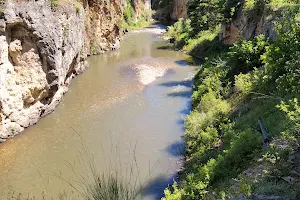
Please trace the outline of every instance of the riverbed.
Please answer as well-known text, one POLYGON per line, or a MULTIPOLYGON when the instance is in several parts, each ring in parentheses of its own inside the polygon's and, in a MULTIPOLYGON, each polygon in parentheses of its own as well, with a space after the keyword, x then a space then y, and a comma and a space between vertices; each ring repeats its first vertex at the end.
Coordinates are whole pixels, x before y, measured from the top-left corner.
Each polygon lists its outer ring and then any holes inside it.
POLYGON ((22 133, 0 145, 0 198, 5 200, 8 192, 22 193, 22 195, 55 197, 60 193, 76 193, 70 183, 78 185, 78 174, 89 176, 86 164, 92 162, 99 173, 109 173, 113 170, 118 170, 124 177, 128 175, 129 171, 133 171, 133 177, 145 186, 142 192, 143 199, 158 199, 162 197, 164 188, 171 184, 181 166, 181 154, 184 148, 182 137, 184 133, 183 122, 185 115, 189 113, 191 104, 192 81, 196 68, 185 63, 187 56, 179 51, 175 51, 167 41, 162 40, 160 36, 164 29, 159 26, 155 25, 150 27, 128 33, 122 41, 120 50, 89 57, 88 61, 90 66, 85 72, 74 79, 62 102, 53 113, 40 120, 37 124, 27 129, 22 133))

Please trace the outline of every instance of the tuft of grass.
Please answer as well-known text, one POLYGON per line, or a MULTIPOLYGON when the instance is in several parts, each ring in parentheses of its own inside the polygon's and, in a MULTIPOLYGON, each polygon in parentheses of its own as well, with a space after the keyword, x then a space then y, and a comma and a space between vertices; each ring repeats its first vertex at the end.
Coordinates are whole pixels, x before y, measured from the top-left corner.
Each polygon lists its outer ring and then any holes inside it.
POLYGON ((58 0, 52 0, 50 1, 51 9, 55 9, 56 8, 58 4, 58 0))
MULTIPOLYGON (((100 145, 104 155, 103 162, 106 168, 104 172, 99 172, 95 162, 95 158, 83 142, 81 142, 82 148, 78 152, 77 162, 66 162, 66 166, 75 176, 75 180, 71 181, 63 176, 60 172, 52 175, 68 184, 72 190, 71 192, 61 192, 56 198, 48 195, 46 191, 42 193, 41 197, 32 196, 19 193, 13 191, 9 192, 6 199, 9 200, 57 200, 55 199, 64 200, 79 200, 83 199, 88 200, 142 200, 141 194, 143 187, 150 179, 154 168, 149 170, 149 174, 147 174, 144 181, 141 180, 138 166, 135 154, 136 144, 132 152, 132 159, 129 159, 128 164, 125 166, 120 163, 120 155, 116 155, 113 159, 106 160, 105 155, 105 151, 102 145, 100 145), (75 163, 79 163, 82 168, 79 170, 75 167, 75 163)), ((120 153, 119 150, 118 145, 111 145, 110 153, 116 154, 120 153)), ((84 139, 79 135, 82 140, 84 139)), ((157 162, 154 166, 156 167, 157 162)))

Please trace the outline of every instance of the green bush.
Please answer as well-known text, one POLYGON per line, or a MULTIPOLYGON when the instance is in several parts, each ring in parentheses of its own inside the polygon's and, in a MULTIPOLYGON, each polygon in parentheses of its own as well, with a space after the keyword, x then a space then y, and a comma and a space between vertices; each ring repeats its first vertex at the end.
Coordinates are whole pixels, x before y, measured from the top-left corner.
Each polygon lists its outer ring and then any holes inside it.
MULTIPOLYGON (((273 165, 270 173, 276 177, 289 176, 290 168, 287 164, 288 150, 276 150, 272 153, 273 146, 288 146, 287 149, 291 149, 299 145, 300 119, 300 107, 297 99, 300 95, 299 78, 300 37, 299 10, 295 7, 289 9, 277 23, 278 37, 276 41, 268 41, 262 34, 248 41, 240 39, 225 53, 220 50, 211 55, 199 69, 195 77, 193 99, 193 110, 187 117, 185 123, 186 158, 185 170, 181 176, 181 182, 172 189, 166 191, 166 200, 181 199, 219 199, 223 198, 248 197, 257 192, 267 182, 276 184, 266 179, 258 183, 251 182, 255 174, 243 178, 243 170, 251 170, 258 160, 264 164, 269 163, 275 159, 280 160, 279 164, 273 165), (262 147, 263 140, 258 125, 259 118, 269 133, 269 140, 281 138, 281 144, 271 144, 271 150, 265 152, 262 147), (229 187, 238 191, 232 193, 228 192, 229 187), (235 178, 242 180, 237 183, 231 180, 235 178), (294 98, 291 102, 282 100, 294 98), (280 105, 275 108, 282 101, 280 105)), ((179 22, 172 31, 174 35, 178 34, 177 38, 183 39, 183 49, 187 52, 200 51, 197 44, 203 45, 207 41, 212 45, 212 27, 207 30, 201 30, 203 19, 195 22, 191 19, 187 33, 184 29, 184 21, 179 22), (194 23, 199 23, 199 29, 195 36, 194 23)), ((237 1, 226 1, 224 13, 230 12, 229 17, 232 18, 242 6, 245 6, 248 12, 258 16, 266 3, 275 3, 275 1, 250 1, 235 0, 237 1)), ((278 192, 288 197, 297 196, 295 193, 287 194, 296 187, 291 186, 291 190, 278 192)), ((191 1, 196 5, 205 6, 201 2, 191 1)))
POLYGON ((130 23, 136 19, 134 19, 135 17, 135 12, 133 7, 130 1, 127 1, 127 5, 123 11, 123 16, 126 22, 130 23))
POLYGON ((192 30, 191 25, 191 21, 189 20, 184 20, 182 17, 180 20, 173 25, 168 27, 168 32, 167 32, 169 37, 174 38, 176 41, 176 46, 180 47, 181 48, 185 45, 190 37, 190 34, 192 30))
POLYGON ((286 114, 288 118, 291 123, 288 129, 288 130, 283 133, 284 136, 296 141, 299 140, 300 124, 300 107, 299 102, 297 98, 292 99, 294 100, 289 100, 287 103, 282 101, 280 105, 277 107, 281 110, 286 114))
POLYGON ((223 14, 224 6, 224 0, 190 0, 189 3, 189 9, 191 24, 193 28, 193 35, 196 35, 201 31, 213 29, 218 25, 224 20, 223 14))
POLYGON ((151 14, 146 8, 145 10, 145 5, 142 4, 141 6, 142 10, 141 16, 138 18, 136 17, 136 13, 133 5, 131 1, 129 0, 127 0, 127 2, 126 6, 123 11, 123 18, 119 21, 119 25, 122 31, 123 30, 131 30, 140 28, 146 26, 150 24, 150 14, 151 14))
POLYGON ((259 68, 263 66, 263 61, 261 57, 266 51, 267 47, 269 46, 269 42, 267 41, 263 35, 259 35, 252 40, 245 41, 247 40, 239 40, 231 47, 229 52, 228 55, 228 63, 230 67, 229 77, 234 77, 234 75, 237 75, 241 73, 247 73, 251 71, 255 68, 259 68))
POLYGON ((253 79, 252 74, 248 73, 249 74, 243 74, 235 75, 235 87, 237 91, 243 93, 243 94, 247 94, 253 90, 253 79))
POLYGON ((299 8, 293 9, 292 8, 285 11, 284 16, 281 22, 277 23, 277 27, 278 37, 274 44, 271 45, 268 51, 266 56, 265 61, 267 65, 267 74, 269 77, 269 85, 276 83, 276 86, 279 91, 285 94, 294 93, 300 93, 299 74, 299 66, 300 46, 300 28, 298 19, 299 8))

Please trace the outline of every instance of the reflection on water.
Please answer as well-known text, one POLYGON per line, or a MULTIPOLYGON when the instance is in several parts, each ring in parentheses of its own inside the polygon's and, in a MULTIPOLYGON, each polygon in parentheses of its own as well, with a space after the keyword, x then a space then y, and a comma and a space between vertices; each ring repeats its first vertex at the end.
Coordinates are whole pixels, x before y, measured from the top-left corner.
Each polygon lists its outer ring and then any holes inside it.
POLYGON ((183 145, 181 138, 183 134, 183 117, 190 111, 190 100, 192 79, 195 68, 184 64, 185 55, 164 47, 168 44, 160 39, 158 33, 164 30, 154 27, 140 31, 132 32, 125 37, 120 50, 89 58, 90 68, 84 73, 73 80, 69 91, 55 112, 40 120, 38 124, 29 128, 18 136, 0 145, 0 197, 5 200, 5 194, 10 190, 38 196, 44 191, 50 196, 56 196, 59 192, 71 190, 67 182, 76 181, 76 175, 67 165, 71 164, 72 168, 85 174, 85 167, 77 160, 84 159, 81 153, 83 143, 93 155, 97 170, 108 173, 117 164, 125 169, 129 166, 134 153, 138 168, 136 175, 142 179, 151 173, 151 179, 147 183, 143 192, 144 199, 159 199, 165 187, 170 184, 180 166, 179 160, 183 145), (58 174, 66 180, 58 178, 58 174))

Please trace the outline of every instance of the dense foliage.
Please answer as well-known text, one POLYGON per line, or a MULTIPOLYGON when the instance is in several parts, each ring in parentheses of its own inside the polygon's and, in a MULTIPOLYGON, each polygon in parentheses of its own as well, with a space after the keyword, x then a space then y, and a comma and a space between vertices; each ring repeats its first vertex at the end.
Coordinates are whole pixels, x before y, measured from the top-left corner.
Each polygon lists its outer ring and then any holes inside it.
POLYGON ((191 21, 191 24, 193 28, 193 32, 194 34, 204 30, 208 30, 211 28, 213 28, 223 21, 224 15, 223 16, 224 8, 224 4, 225 0, 190 0, 189 3, 189 9, 190 13, 189 17, 191 21))
POLYGON ((122 30, 126 30, 137 29, 150 24, 150 15, 151 15, 150 11, 145 8, 145 4, 144 6, 141 2, 142 15, 138 17, 134 8, 133 2, 129 0, 127 0, 126 6, 125 7, 123 11, 123 17, 120 21, 119 23, 122 30))
POLYGON ((181 20, 169 29, 169 36, 176 39, 176 45, 189 53, 205 53, 204 63, 200 66, 195 78, 193 99, 193 110, 187 117, 185 122, 186 158, 185 169, 180 176, 180 182, 175 184, 164 192, 167 200, 191 199, 218 199, 243 198, 254 198, 258 196, 262 198, 293 199, 300 199, 299 178, 295 173, 300 173, 300 155, 294 155, 299 144, 300 122, 300 106, 298 100, 300 96, 300 67, 299 63, 300 51, 300 39, 299 8, 291 7, 283 9, 282 18, 275 24, 278 35, 276 41, 271 41, 262 34, 248 41, 241 39, 229 48, 221 47, 215 38, 218 32, 219 23, 223 20, 227 20, 235 15, 236 11, 240 6, 254 13, 260 13, 261 3, 278 7, 292 2, 278 1, 267 1, 255 0, 237 1, 191 1, 190 10, 191 18, 185 21, 181 20), (258 120, 262 123, 269 134, 268 140, 264 139, 258 120), (214 21, 206 21, 215 10, 214 21))

